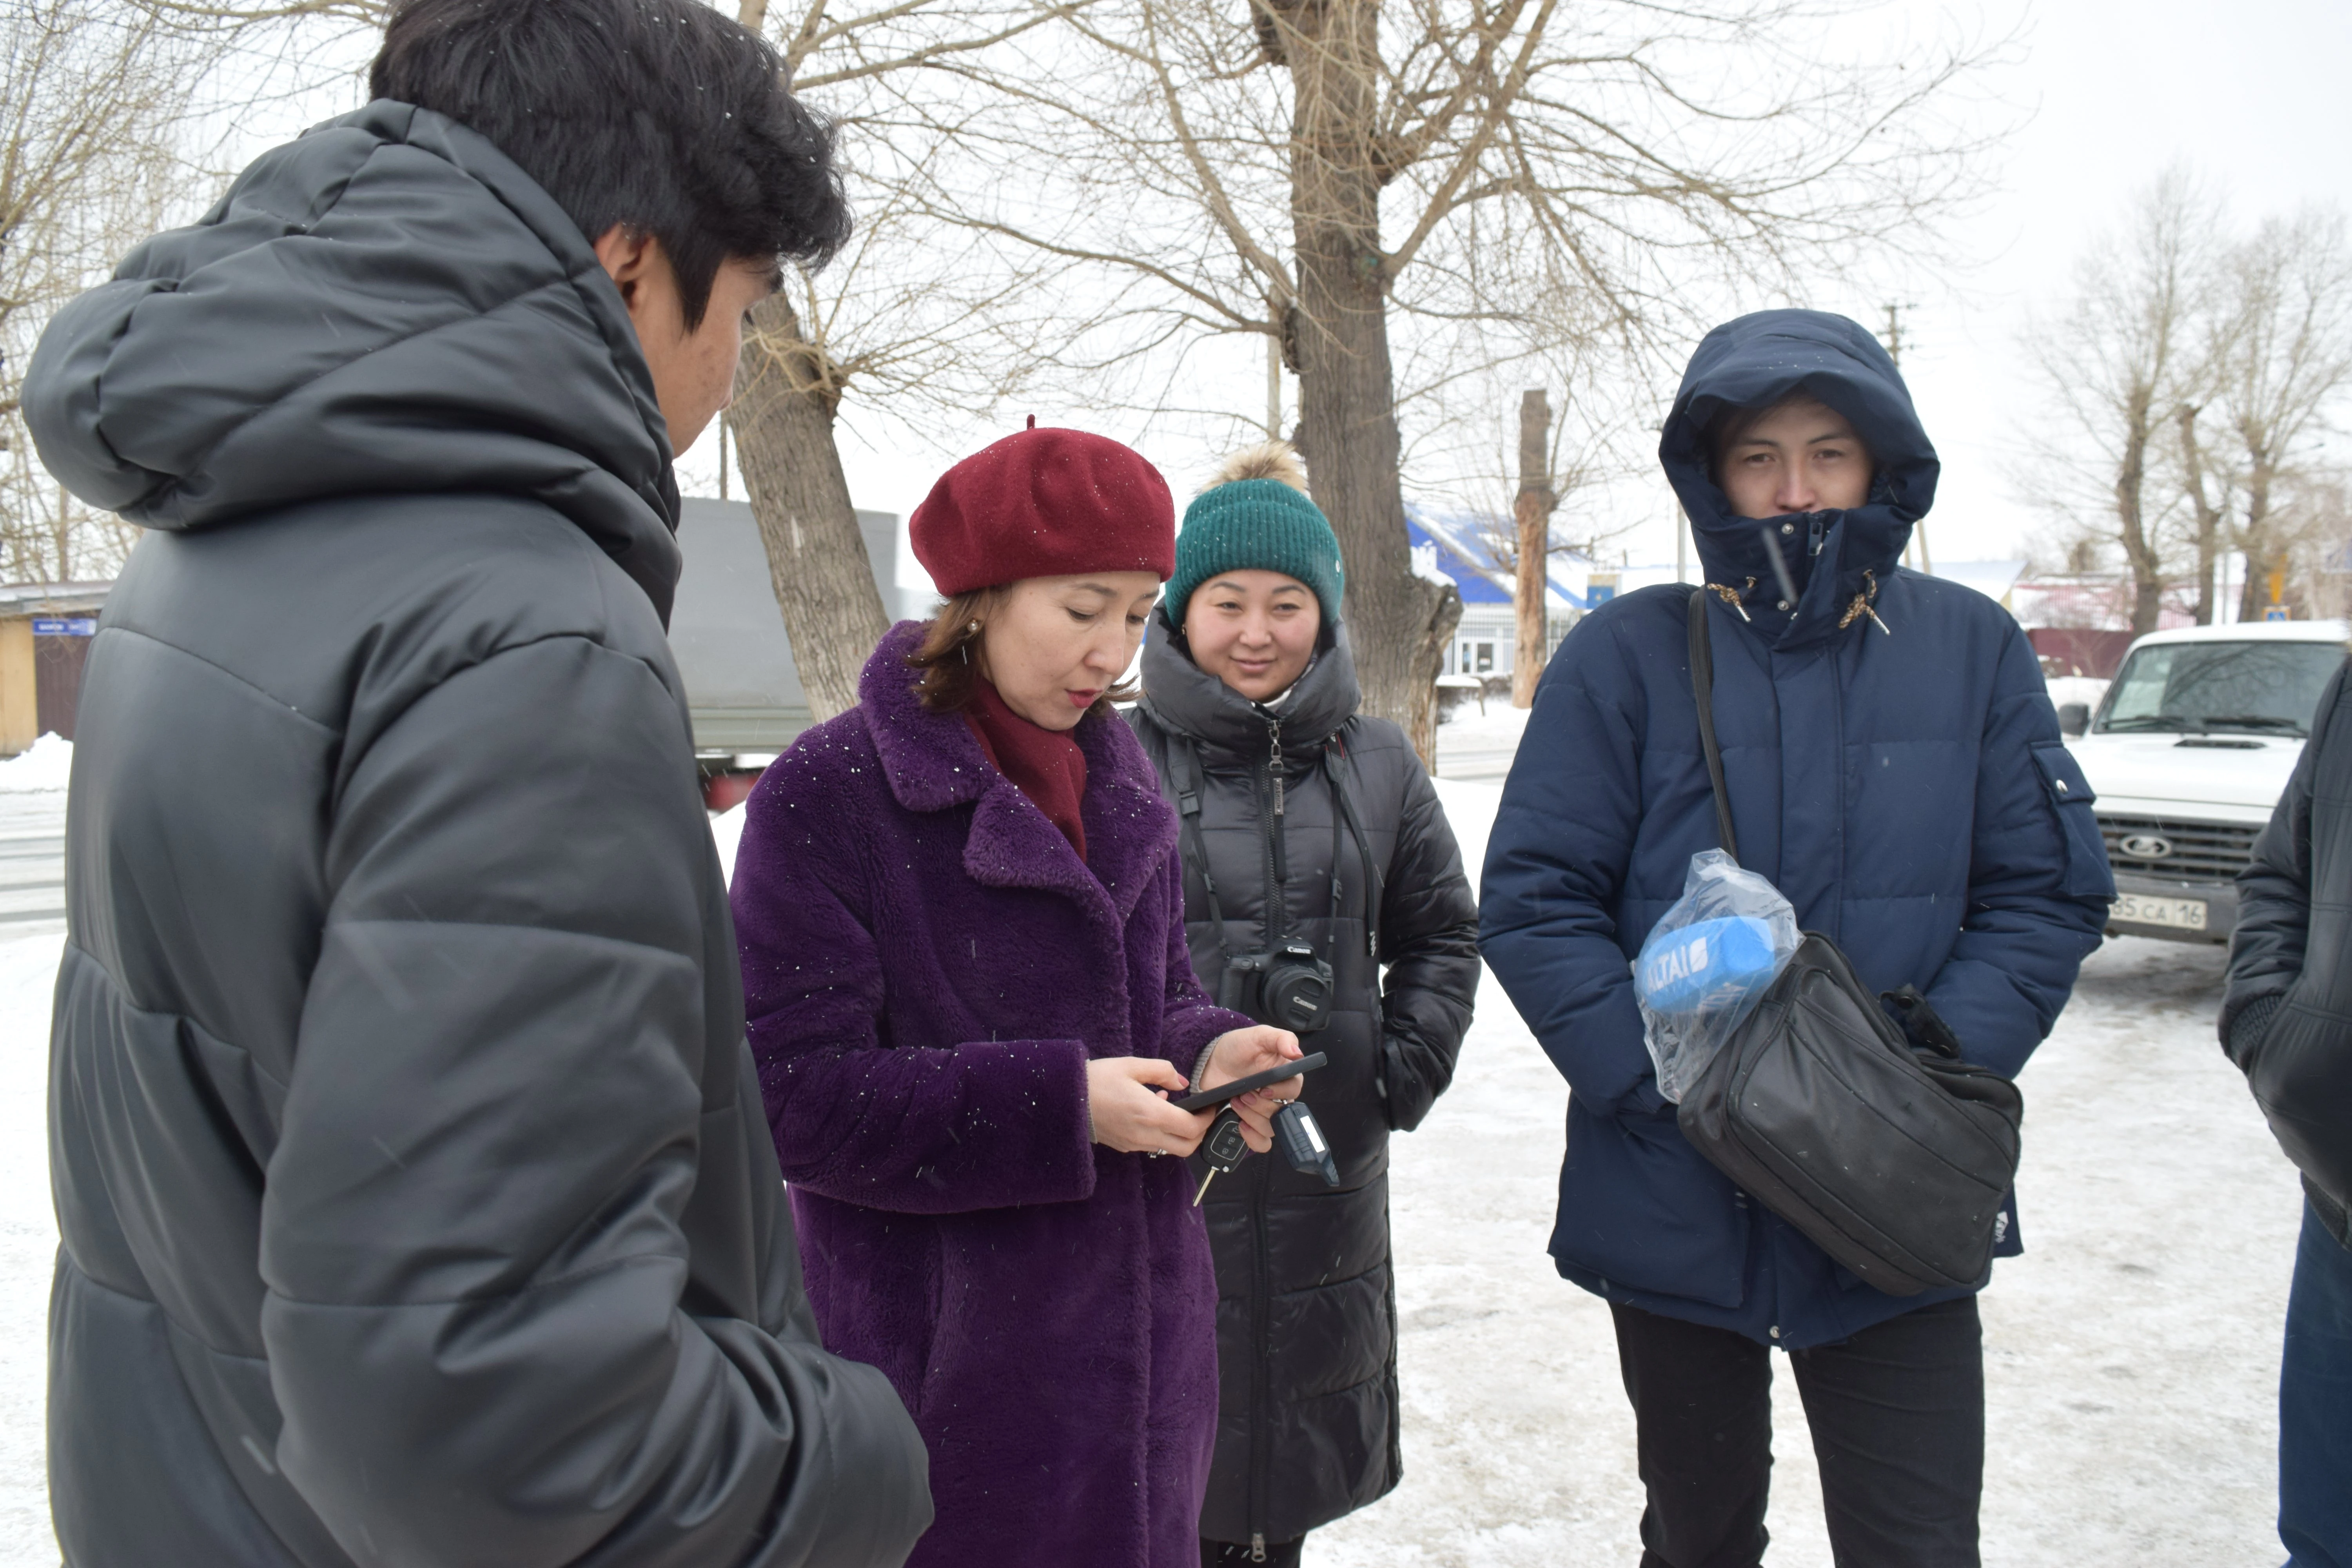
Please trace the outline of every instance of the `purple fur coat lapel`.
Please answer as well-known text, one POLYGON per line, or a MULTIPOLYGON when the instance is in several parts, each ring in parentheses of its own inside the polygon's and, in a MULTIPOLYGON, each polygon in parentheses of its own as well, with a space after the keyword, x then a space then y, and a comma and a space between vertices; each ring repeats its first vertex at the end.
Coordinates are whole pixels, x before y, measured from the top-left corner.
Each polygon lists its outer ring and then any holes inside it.
POLYGON ((909 811, 929 813, 976 801, 963 859, 964 869, 982 886, 1055 890, 1122 923, 1165 866, 1177 840, 1177 824, 1160 796, 1148 761, 1124 725, 1088 720, 1075 733, 1087 765, 1087 786, 1080 807, 1092 858, 1084 861, 1013 782, 991 766, 963 720, 925 711, 904 687, 909 679, 902 659, 913 642, 903 626, 887 636, 861 677, 860 706, 895 799, 909 811))
POLYGON ((1189 967, 1173 852, 1177 825, 1126 725, 1089 719, 1076 731, 1089 771, 1082 809, 1089 861, 986 759, 961 718, 921 710, 904 658, 920 628, 903 624, 885 638, 864 672, 860 708, 806 732, 753 794, 733 885, 751 1035, 764 1100, 799 1221, 808 1285, 827 1346, 887 1373, 926 1436, 938 1520, 910 1561, 926 1568, 1186 1568, 1199 1560, 1195 1534, 1216 1407, 1213 1271, 1183 1162, 1118 1153, 1090 1142, 1085 1085, 1090 1058, 1156 1055, 1189 1070, 1202 1044, 1247 1019, 1211 1006, 1189 967))

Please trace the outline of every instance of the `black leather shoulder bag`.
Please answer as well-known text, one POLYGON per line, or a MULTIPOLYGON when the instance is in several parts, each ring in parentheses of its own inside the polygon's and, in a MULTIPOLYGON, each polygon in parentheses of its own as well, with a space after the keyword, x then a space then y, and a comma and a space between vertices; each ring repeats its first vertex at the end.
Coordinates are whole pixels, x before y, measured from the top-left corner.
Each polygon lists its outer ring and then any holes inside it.
MULTIPOLYGON (((1737 1184, 1869 1285, 1897 1296, 1979 1284, 1989 1272, 1998 1216, 2019 1163, 2022 1098, 2012 1081, 1959 1059, 1959 1043, 1913 987, 1886 994, 1907 1016, 1900 1028, 1830 938, 1806 931, 1792 961, 1711 1062, 1679 1107, 1678 1123, 1686 1139, 1737 1184)), ((1703 589, 1689 601, 1689 653, 1700 731, 1725 852, 1738 858, 1712 710, 1712 663, 1703 589)))

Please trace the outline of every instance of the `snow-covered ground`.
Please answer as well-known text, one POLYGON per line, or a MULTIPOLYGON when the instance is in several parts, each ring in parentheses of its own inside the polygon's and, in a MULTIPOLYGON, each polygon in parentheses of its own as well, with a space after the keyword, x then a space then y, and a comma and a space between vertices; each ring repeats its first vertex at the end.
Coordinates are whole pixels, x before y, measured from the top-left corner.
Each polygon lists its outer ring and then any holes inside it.
POLYGON ((1436 774, 1440 779, 1485 782, 1499 785, 1505 779, 1528 716, 1527 711, 1513 709, 1507 699, 1487 698, 1482 712, 1477 703, 1469 704, 1450 722, 1439 726, 1436 774))
POLYGON ((0 794, 41 794, 63 792, 68 788, 73 749, 71 743, 52 731, 41 735, 30 748, 0 764, 0 794))
MULTIPOLYGON (((2222 967, 2220 951, 2122 939, 2093 957, 2069 1011, 2021 1079, 2029 1110, 2021 1194, 2026 1257, 2002 1264, 1984 1300, 1990 1384, 1985 1559, 1998 1568, 2257 1568, 2281 1560, 2273 1528, 2273 1383, 2299 1200, 2294 1181, 2210 1032, 2222 967)), ((1641 1496, 1606 1309, 1555 1275, 1547 1256, 1566 1089, 1489 977, 1454 1087, 1421 1131, 1398 1142, 1391 1188, 1398 1255, 1407 1479, 1393 1496, 1315 1537, 1306 1556, 1312 1568, 1529 1568, 1635 1562, 1641 1496)), ((43 1110, 49 994, 62 933, 54 917, 62 795, 0 793, 0 1568, 56 1563, 41 1471, 44 1323, 54 1232, 47 1185, 43 1110)), ((1440 793, 1475 868, 1522 716, 1493 701, 1440 732, 1440 793)), ((1828 1568, 1815 1472, 1791 1384, 1781 1379, 1771 1562, 1786 1568, 1828 1568)))

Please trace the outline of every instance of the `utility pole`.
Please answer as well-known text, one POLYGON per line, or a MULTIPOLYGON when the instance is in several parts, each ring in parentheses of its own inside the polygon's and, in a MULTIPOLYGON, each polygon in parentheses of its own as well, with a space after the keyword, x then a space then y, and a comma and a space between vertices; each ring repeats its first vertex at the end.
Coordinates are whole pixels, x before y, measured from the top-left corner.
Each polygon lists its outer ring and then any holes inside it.
POLYGON ((1552 418, 1544 389, 1529 389, 1523 394, 1519 420, 1519 485, 1515 502, 1517 543, 1515 598, 1517 635, 1512 679, 1512 702, 1517 709, 1531 708, 1547 654, 1549 532, 1549 519, 1558 503, 1549 471, 1549 430, 1552 418))
MULTIPOLYGON (((1888 301, 1883 306, 1885 321, 1883 340, 1891 359, 1899 374, 1902 363, 1903 343, 1902 311, 1910 307, 1888 301)), ((1916 547, 1918 570, 1932 576, 1933 569, 1924 519, 1914 523, 1905 552, 1905 565, 1911 565, 1916 547)))

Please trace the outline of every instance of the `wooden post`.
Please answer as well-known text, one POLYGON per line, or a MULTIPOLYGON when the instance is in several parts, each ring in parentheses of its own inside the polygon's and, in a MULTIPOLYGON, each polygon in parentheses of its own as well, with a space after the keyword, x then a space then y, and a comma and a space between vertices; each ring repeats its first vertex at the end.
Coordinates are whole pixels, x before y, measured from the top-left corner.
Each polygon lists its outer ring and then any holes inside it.
POLYGON ((1512 679, 1512 698, 1515 708, 1530 709, 1547 655, 1547 616, 1549 520, 1558 501, 1550 479, 1549 441, 1551 416, 1544 389, 1526 390, 1520 409, 1519 456, 1520 481, 1515 502, 1517 542, 1515 598, 1517 634, 1512 679))
POLYGON ((39 735, 34 641, 30 617, 18 616, 0 621, 0 755, 15 755, 29 748, 39 735))

